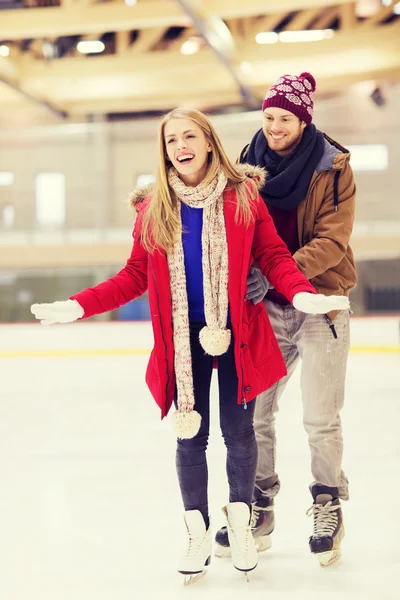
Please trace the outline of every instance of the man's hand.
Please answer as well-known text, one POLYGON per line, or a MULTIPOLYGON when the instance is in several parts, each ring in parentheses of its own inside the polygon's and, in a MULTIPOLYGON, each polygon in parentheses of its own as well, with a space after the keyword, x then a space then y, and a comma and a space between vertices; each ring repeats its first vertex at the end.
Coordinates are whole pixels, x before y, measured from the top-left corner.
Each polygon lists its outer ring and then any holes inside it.
POLYGON ((253 304, 257 304, 263 300, 269 289, 272 289, 272 287, 264 276, 259 269, 255 267, 251 267, 249 273, 247 280, 247 294, 246 298, 249 300, 252 300, 253 304))

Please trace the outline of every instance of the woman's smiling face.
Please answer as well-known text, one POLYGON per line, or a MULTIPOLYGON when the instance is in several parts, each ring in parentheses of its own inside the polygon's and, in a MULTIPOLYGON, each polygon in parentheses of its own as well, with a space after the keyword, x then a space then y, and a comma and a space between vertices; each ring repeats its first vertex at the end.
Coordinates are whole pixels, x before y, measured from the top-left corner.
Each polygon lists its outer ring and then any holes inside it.
POLYGON ((190 119, 180 118, 171 118, 166 124, 164 130, 164 138, 167 155, 172 164, 178 172, 179 176, 184 183, 189 186, 197 186, 204 178, 206 174, 208 166, 208 154, 212 149, 211 145, 201 128, 190 119))

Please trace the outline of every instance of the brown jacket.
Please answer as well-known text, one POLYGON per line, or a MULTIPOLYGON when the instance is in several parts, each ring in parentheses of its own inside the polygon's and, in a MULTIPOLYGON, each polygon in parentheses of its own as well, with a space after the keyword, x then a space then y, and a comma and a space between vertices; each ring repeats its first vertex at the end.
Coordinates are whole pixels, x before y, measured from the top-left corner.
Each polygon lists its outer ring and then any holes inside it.
MULTIPOLYGON (((325 135, 325 152, 312 177, 307 195, 298 207, 298 230, 300 249, 293 255, 298 267, 319 293, 330 295, 348 295, 357 282, 354 258, 349 242, 352 231, 355 211, 355 186, 353 172, 349 163, 350 152, 325 135)), ((247 154, 247 149, 241 155, 242 161, 247 154)), ((334 318, 338 311, 329 314, 330 318, 334 318)))

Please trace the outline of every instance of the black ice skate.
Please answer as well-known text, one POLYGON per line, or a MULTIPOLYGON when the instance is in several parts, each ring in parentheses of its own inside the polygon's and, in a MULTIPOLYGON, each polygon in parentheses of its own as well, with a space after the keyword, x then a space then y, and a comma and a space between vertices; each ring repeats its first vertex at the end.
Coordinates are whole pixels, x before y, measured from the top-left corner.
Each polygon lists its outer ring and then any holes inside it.
POLYGON ((309 539, 309 544, 311 552, 316 555, 322 567, 329 566, 338 560, 341 554, 340 545, 344 535, 344 530, 341 507, 337 488, 320 485, 315 485, 310 487, 314 502, 307 512, 308 516, 313 515, 313 534, 309 539))
MULTIPOLYGON (((275 524, 274 517, 274 502, 273 498, 264 498, 252 503, 252 515, 251 524, 252 532, 258 553, 264 551, 271 547, 271 533, 273 532, 275 524)), ((231 551, 229 543, 227 527, 222 527, 217 532, 215 538, 216 545, 215 556, 220 557, 231 557, 231 551)))

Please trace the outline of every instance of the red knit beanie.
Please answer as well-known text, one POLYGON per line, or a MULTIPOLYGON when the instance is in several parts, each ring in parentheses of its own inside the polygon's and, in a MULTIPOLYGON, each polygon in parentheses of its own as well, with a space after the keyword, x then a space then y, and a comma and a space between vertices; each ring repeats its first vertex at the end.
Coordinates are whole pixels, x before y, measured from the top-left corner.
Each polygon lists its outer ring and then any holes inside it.
POLYGON ((316 83, 314 78, 310 73, 304 72, 300 76, 286 75, 281 76, 270 88, 263 102, 262 108, 263 112, 267 107, 278 107, 289 111, 297 116, 308 125, 312 122, 314 104, 312 98, 312 94, 316 88, 316 83))

